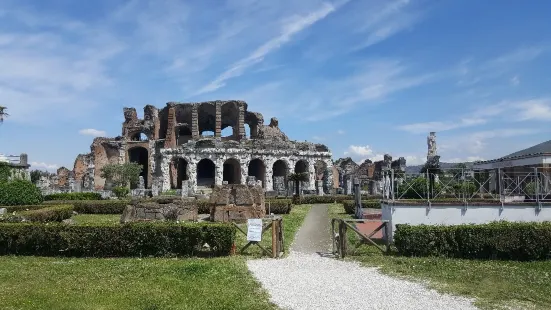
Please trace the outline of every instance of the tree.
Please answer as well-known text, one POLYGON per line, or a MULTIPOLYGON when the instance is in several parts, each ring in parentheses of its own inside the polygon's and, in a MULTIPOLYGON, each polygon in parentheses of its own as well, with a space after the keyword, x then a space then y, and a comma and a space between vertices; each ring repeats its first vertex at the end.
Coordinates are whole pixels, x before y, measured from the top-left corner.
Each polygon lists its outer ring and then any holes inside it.
POLYGON ((101 171, 101 177, 106 179, 112 181, 115 187, 125 187, 139 183, 139 177, 141 173, 143 168, 140 164, 136 163, 125 163, 123 164, 109 164, 103 167, 101 171))
POLYGON ((289 180, 293 181, 295 185, 295 196, 299 196, 300 194, 300 185, 299 187, 300 182, 303 182, 308 181, 308 174, 304 172, 305 173, 293 173, 289 175, 289 180))
POLYGON ((31 182, 36 185, 40 179, 43 175, 43 172, 39 170, 33 170, 30 172, 31 182))
POLYGON ((5 117, 7 117, 10 115, 6 112, 7 108, 8 107, 3 106, 0 106, 0 123, 3 123, 5 117))

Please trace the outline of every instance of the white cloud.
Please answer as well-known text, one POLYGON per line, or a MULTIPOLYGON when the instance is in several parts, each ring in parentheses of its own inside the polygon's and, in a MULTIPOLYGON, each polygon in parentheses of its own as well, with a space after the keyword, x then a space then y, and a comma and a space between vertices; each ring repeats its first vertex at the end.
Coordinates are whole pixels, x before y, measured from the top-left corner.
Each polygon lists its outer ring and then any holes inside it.
POLYGON ((447 158, 441 159, 441 162, 452 163, 461 163, 468 162, 481 161, 486 160, 482 157, 478 156, 467 156, 469 157, 461 158, 455 158, 445 159, 447 158))
POLYGON ((255 50, 247 57, 232 65, 231 68, 222 73, 213 81, 202 88, 196 93, 197 95, 213 91, 224 86, 227 80, 237 77, 243 74, 247 68, 263 61, 265 56, 290 41, 293 36, 323 19, 336 9, 334 6, 326 2, 322 7, 305 16, 295 16, 289 23, 284 25, 280 34, 263 44, 255 50))
POLYGON ((520 83, 520 78, 517 76, 515 76, 510 79, 510 84, 513 86, 518 86, 520 83))
POLYGON ((337 134, 341 135, 345 134, 345 131, 340 129, 338 131, 337 129, 337 134))
POLYGON ((518 128, 514 129, 508 128, 501 128, 492 130, 480 131, 462 135, 452 136, 445 136, 441 138, 439 146, 439 152, 441 156, 446 157, 446 156, 454 158, 459 154, 466 154, 463 156, 489 157, 482 154, 489 151, 488 142, 491 141, 498 144, 500 138, 501 139, 522 136, 532 135, 540 131, 529 128, 518 128))
POLYGON ((406 165, 409 166, 423 165, 426 161, 426 157, 421 156, 409 155, 407 156, 403 156, 406 160, 406 165))
POLYGON ((344 155, 351 157, 355 162, 360 163, 368 159, 375 161, 383 160, 384 156, 384 154, 378 154, 373 151, 369 145, 362 146, 358 145, 350 145, 347 150, 347 151, 344 152, 344 155))
POLYGON ((31 162, 31 169, 42 170, 44 170, 52 172, 56 171, 59 167, 59 165, 55 164, 49 164, 42 162, 31 162))
POLYGON ((478 118, 464 118, 457 121, 448 121, 444 122, 440 121, 417 123, 410 124, 399 126, 398 129, 406 131, 417 134, 419 133, 440 132, 461 128, 474 126, 484 124, 486 123, 486 120, 478 118))
POLYGON ((79 134, 84 135, 86 135, 96 137, 105 137, 107 132, 95 129, 81 129, 83 130, 79 130, 79 134))

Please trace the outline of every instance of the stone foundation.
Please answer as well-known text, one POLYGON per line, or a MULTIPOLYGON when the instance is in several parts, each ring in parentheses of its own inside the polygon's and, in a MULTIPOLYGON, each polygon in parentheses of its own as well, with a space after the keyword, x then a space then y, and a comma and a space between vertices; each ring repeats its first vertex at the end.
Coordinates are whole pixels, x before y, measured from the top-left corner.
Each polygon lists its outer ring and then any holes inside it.
POLYGON ((157 199, 155 200, 136 202, 127 206, 121 216, 121 223, 158 220, 163 221, 198 221, 198 209, 195 200, 169 199, 157 199))
POLYGON ((258 186, 251 187, 244 185, 223 185, 221 186, 215 186, 210 198, 211 208, 211 221, 224 222, 243 222, 251 218, 262 218, 266 216, 266 211, 264 197, 264 192, 262 188, 258 186))

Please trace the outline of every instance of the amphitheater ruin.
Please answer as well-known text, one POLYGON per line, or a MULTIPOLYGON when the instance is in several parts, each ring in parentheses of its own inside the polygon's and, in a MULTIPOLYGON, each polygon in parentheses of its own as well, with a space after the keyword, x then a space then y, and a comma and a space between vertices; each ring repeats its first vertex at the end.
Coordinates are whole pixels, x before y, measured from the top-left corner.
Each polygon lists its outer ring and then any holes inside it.
POLYGON ((93 140, 90 153, 77 155, 71 177, 79 191, 108 189, 109 184, 101 175, 101 170, 108 163, 138 162, 143 168, 142 174, 144 187, 151 190, 153 194, 173 189, 182 190, 184 196, 208 191, 213 185, 261 183, 266 192, 280 193, 288 191, 290 186, 288 178, 291 173, 307 173, 308 181, 302 183, 302 190, 322 194, 333 189, 333 167, 332 154, 326 145, 307 142, 292 141, 280 130, 277 118, 271 118, 269 125, 264 125, 264 118, 261 113, 248 111, 248 105, 245 101, 230 100, 193 103, 183 103, 169 102, 162 110, 150 105, 145 106, 143 119, 139 119, 135 108, 124 108, 124 119, 121 136, 110 138, 100 137, 93 140), (222 132, 231 126, 231 134, 223 137, 222 132), (246 134, 245 126, 249 127, 249 135, 246 134))

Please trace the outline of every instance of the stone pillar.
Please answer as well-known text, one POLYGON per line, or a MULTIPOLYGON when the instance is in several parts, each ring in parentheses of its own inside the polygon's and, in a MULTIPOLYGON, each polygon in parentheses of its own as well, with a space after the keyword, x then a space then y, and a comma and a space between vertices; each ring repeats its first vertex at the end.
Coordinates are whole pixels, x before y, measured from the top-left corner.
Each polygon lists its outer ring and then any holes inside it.
POLYGON ((188 190, 191 195, 192 195, 196 192, 197 188, 197 162, 193 161, 189 161, 191 162, 188 162, 188 180, 189 186, 188 190))
POLYGON ((225 160, 222 158, 221 158, 214 161, 216 167, 215 168, 215 185, 222 185, 223 179, 223 165, 225 160))
POLYGON ((166 135, 164 147, 167 148, 174 148, 176 145, 176 135, 175 130, 176 120, 176 116, 175 107, 173 106, 169 106, 167 121, 168 122, 166 135))
POLYGON ((352 180, 350 176, 346 176, 344 177, 345 193, 347 195, 351 195, 353 194, 352 185, 352 180))
POLYGON ((222 116, 221 109, 221 104, 217 102, 215 105, 216 112, 215 113, 215 137, 221 137, 222 116))
POLYGON ((323 180, 318 180, 317 183, 317 192, 319 196, 324 196, 323 180))
POLYGON ((199 108, 197 104, 193 104, 195 105, 192 105, 192 124, 191 128, 192 134, 192 138, 194 139, 198 138, 200 134, 199 129, 199 123, 198 108, 199 108))
POLYGON ((247 179, 248 181, 248 163, 251 161, 247 160, 242 160, 242 162, 240 162, 240 171, 241 173, 240 184, 248 184, 247 179))
POLYGON ((26 166, 28 165, 28 155, 24 153, 23 153, 21 154, 20 155, 20 164, 26 166))
POLYGON ((178 170, 175 157, 170 161, 170 182, 171 188, 177 188, 178 170))
POLYGON ((270 162, 266 162, 265 177, 265 187, 264 185, 265 191, 272 191, 274 190, 273 181, 273 163, 270 162))
POLYGON ((181 192, 181 196, 184 197, 188 197, 189 193, 189 182, 188 180, 184 180, 182 181, 181 192))
POLYGON ((170 189, 171 188, 170 181, 170 159, 165 156, 163 156, 161 160, 161 176, 160 187, 159 191, 162 192, 170 189))
POLYGON ((308 184, 306 184, 305 189, 309 191, 315 191, 316 189, 316 179, 315 166, 313 161, 309 161, 308 174, 308 184))
POLYGON ((240 140, 246 137, 245 126, 245 111, 244 106, 243 104, 239 104, 239 112, 237 125, 238 127, 238 135, 237 139, 240 140))

